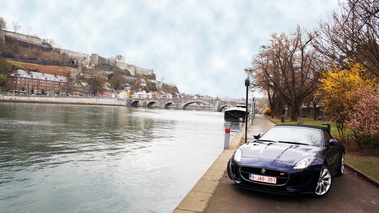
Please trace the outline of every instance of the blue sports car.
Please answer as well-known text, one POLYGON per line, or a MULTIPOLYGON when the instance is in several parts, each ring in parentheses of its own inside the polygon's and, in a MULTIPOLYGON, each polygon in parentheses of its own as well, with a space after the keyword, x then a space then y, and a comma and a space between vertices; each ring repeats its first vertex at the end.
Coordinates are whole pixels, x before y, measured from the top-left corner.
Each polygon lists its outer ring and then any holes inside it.
POLYGON ((329 128, 327 127, 304 125, 281 124, 273 127, 262 135, 255 135, 255 141, 247 143, 239 147, 229 161, 227 166, 227 170, 229 178, 239 185, 253 190, 273 193, 296 194, 311 193, 318 197, 321 197, 327 194, 332 186, 333 176, 341 176, 344 171, 344 160, 345 150, 342 144, 331 136, 329 128))

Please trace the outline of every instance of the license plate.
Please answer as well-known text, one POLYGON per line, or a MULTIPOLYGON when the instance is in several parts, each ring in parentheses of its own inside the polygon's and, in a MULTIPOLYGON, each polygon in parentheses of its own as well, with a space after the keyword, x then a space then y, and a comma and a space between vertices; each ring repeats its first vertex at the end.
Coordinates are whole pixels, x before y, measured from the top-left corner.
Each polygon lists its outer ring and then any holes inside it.
POLYGON ((276 184, 277 180, 275 177, 271 177, 258 175, 249 174, 249 179, 255 181, 267 183, 276 184))

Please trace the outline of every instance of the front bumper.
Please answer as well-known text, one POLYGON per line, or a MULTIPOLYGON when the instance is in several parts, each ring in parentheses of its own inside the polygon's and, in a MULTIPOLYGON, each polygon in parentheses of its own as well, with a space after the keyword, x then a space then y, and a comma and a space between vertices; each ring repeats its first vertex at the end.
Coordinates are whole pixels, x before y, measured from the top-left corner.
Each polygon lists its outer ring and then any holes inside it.
POLYGON ((231 159, 228 164, 227 171, 230 179, 242 187, 256 191, 260 191, 265 192, 279 194, 299 194, 314 193, 315 188, 318 180, 319 172, 322 166, 311 166, 303 170, 295 170, 286 168, 274 167, 267 164, 264 167, 260 166, 256 166, 240 165, 231 159), (275 184, 271 183, 260 182, 251 180, 251 175, 256 175, 275 178, 276 182, 275 184))

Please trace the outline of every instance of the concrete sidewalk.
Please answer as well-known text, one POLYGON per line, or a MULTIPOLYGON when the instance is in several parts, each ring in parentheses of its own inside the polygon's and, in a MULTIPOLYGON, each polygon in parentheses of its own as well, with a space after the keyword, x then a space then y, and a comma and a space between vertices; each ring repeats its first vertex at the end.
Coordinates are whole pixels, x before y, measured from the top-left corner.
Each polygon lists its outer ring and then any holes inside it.
MULTIPOLYGON (((207 171, 196 184, 176 208, 173 212, 176 213, 205 212, 209 203, 215 192, 223 175, 225 174, 227 163, 233 154, 236 148, 238 148, 240 144, 244 143, 244 129, 242 129, 232 140, 229 145, 229 149, 225 149, 207 171)), ((252 125, 248 126, 247 136, 247 140, 250 141, 254 140, 254 134, 263 133, 270 128, 275 125, 273 122, 267 119, 262 115, 256 115, 252 125)))

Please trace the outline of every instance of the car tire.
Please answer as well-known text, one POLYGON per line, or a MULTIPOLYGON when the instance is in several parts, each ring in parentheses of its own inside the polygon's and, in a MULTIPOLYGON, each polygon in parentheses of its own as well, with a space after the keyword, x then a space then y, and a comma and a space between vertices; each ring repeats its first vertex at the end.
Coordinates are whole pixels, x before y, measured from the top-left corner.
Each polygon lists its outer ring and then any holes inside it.
POLYGON ((341 155, 340 166, 339 164, 339 169, 336 174, 336 176, 342 176, 344 174, 345 162, 345 155, 343 152, 341 155))
POLYGON ((322 197, 326 195, 329 191, 331 187, 332 183, 332 174, 329 169, 325 166, 322 166, 320 172, 316 187, 314 193, 314 195, 317 197, 322 197))

